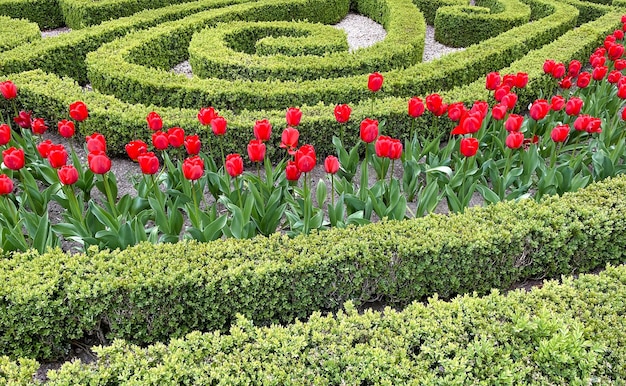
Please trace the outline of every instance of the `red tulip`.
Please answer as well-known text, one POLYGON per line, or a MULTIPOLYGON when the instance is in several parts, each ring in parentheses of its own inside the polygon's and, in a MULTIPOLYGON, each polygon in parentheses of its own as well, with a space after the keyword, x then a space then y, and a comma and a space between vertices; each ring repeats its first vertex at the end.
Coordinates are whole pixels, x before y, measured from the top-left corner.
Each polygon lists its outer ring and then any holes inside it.
POLYGON ((523 116, 522 116, 515 114, 510 114, 506 121, 505 122, 505 129, 510 132, 516 132, 520 130, 524 120, 523 116))
POLYGON ((152 134, 152 142, 154 147, 158 150, 164 150, 168 148, 169 144, 169 139, 167 134, 161 131, 157 131, 152 134))
POLYGON ((110 170, 111 166, 111 161, 109 157, 102 151, 97 151, 88 153, 88 164, 91 171, 96 174, 105 174, 110 170))
POLYGON ((425 107, 423 102, 421 98, 417 97, 412 97, 408 102, 408 114, 413 118, 417 118, 421 116, 424 112, 425 111, 425 107))
POLYGON ((624 31, 620 30, 615 30, 613 34, 614 37, 618 40, 623 40, 624 36, 624 31))
POLYGON ((75 132, 75 125, 73 121, 70 121, 65 119, 60 121, 59 121, 57 125, 58 127, 58 131, 60 135, 66 138, 69 138, 73 136, 75 132))
POLYGON ((532 119, 538 121, 544 118, 548 113, 550 109, 550 105, 548 103, 545 99, 539 99, 532 103, 530 108, 529 113, 532 119))
POLYGON ((475 138, 463 138, 460 142, 460 152, 466 157, 470 157, 474 156, 477 152, 479 145, 479 141, 475 138))
POLYGON ((505 74, 502 78, 502 84, 507 86, 507 87, 511 88, 515 86, 516 76, 517 75, 509 74, 505 74))
POLYGON ((555 79, 559 79, 563 77, 565 74, 565 67, 563 63, 556 63, 554 66, 553 70, 552 68, 552 75, 555 79))
POLYGON ((620 70, 626 69, 626 59, 618 59, 614 62, 614 66, 615 70, 622 71, 620 70))
POLYGON ((24 165, 25 161, 24 156, 24 149, 17 149, 14 147, 10 147, 12 148, 7 149, 2 152, 3 157, 3 161, 6 167, 12 170, 17 170, 21 169, 24 165))
POLYGON ((398 139, 391 139, 391 143, 389 149, 389 153, 388 157, 392 160, 400 159, 402 155, 403 147, 402 142, 398 139))
POLYGON ((159 114, 153 111, 147 115, 146 120, 148 124, 148 126, 152 131, 156 131, 161 130, 163 126, 163 122, 162 119, 159 114))
POLYGON ((91 135, 86 137, 87 146, 88 152, 106 152, 106 142, 105 137, 99 133, 95 133, 91 135))
POLYGON ((478 113, 480 117, 481 120, 485 118, 486 117, 489 110, 489 106, 487 102, 483 101, 475 101, 470 110, 470 113, 478 113))
POLYGON ((9 194, 13 192, 14 186, 12 179, 7 176, 8 175, 2 174, 0 176, 0 195, 4 195, 9 194))
POLYGON ((295 160, 297 168, 303 173, 311 172, 316 165, 316 155, 313 146, 306 144, 308 145, 304 145, 297 150, 295 154, 295 160))
POLYGON ((251 162, 260 162, 264 160, 266 151, 266 146, 263 141, 257 140, 251 140, 247 146, 248 155, 251 162))
POLYGON ((72 165, 64 165, 57 170, 58 177, 60 181, 63 185, 72 185, 78 181, 79 175, 77 169, 72 165))
POLYGON ((367 118, 361 122, 360 127, 360 136, 361 140, 367 143, 373 142, 378 136, 378 121, 367 118))
POLYGON ((571 116, 578 115, 580 112, 582 108, 583 104, 583 100, 579 98, 575 97, 573 97, 569 100, 568 100, 565 106, 565 110, 566 114, 571 116))
POLYGON ((51 140, 47 139, 39 143, 37 146, 38 151, 42 158, 47 158, 51 147, 53 144, 51 140))
POLYGON ((334 156, 330 155, 325 159, 324 165, 326 173, 331 174, 335 174, 339 170, 340 166, 338 158, 334 156))
POLYGON ((18 116, 13 118, 14 122, 17 124, 22 128, 30 128, 32 123, 31 118, 32 112, 20 111, 18 116))
POLYGON ((201 143, 198 135, 188 135, 184 140, 184 145, 186 150, 189 155, 196 155, 200 152, 201 148, 201 143))
POLYGON ((601 81, 606 75, 608 71, 608 67, 604 66, 597 66, 599 67, 595 67, 592 73, 592 78, 597 81, 601 81))
POLYGON ((617 70, 614 70, 610 72, 607 78, 607 81, 612 84, 617 84, 621 78, 622 76, 621 72, 617 70))
POLYGON ((298 168, 295 161, 288 161, 288 162, 285 169, 286 175, 286 179, 289 181, 296 181, 300 178, 301 174, 301 172, 298 168))
POLYGON ((570 128, 567 124, 565 125, 558 125, 553 129, 551 133, 551 137, 554 142, 565 142, 569 134, 570 128))
POLYGON ((242 157, 238 154, 229 154, 226 158, 225 163, 225 167, 229 175, 234 178, 242 174, 243 172, 243 161, 242 157))
POLYGON ((448 115, 449 119, 453 121, 457 121, 461 119, 461 118, 467 111, 463 102, 455 102, 457 103, 453 103, 448 106, 448 115))
POLYGON ((34 134, 39 135, 43 134, 47 129, 48 127, 45 122, 43 118, 37 118, 31 121, 31 128, 34 134))
POLYGON ((510 92, 503 97, 501 103, 505 104, 507 106, 507 110, 513 110, 518 100, 518 98, 517 94, 510 92))
POLYGON ((140 140, 134 140, 125 145, 125 149, 130 159, 134 161, 137 161, 139 156, 140 155, 146 152, 147 152, 147 145, 144 141, 140 140))
POLYGON ((338 123, 346 123, 349 119, 352 111, 349 105, 345 104, 335 105, 334 111, 335 119, 336 119, 338 123))
POLYGON ((551 74, 556 64, 554 60, 548 59, 544 61, 543 68, 544 73, 549 74, 551 74))
POLYGON ((595 69, 595 67, 604 66, 606 62, 606 57, 602 55, 592 55, 590 58, 590 63, 595 69))
POLYGON ((486 84, 485 86, 487 90, 495 90, 501 83, 501 78, 499 73, 497 72, 491 72, 486 75, 486 84))
POLYGON ((375 73, 370 74, 368 80, 368 89, 373 92, 376 92, 380 90, 382 86, 383 82, 383 76, 377 72, 373 72, 375 73))
POLYGON ((550 109, 554 111, 558 111, 562 109, 565 105, 565 100, 563 96, 559 95, 556 95, 551 98, 551 102, 550 109))
POLYGON ((17 97, 17 88, 13 82, 9 80, 6 80, 8 81, 0 82, 0 91, 5 99, 9 100, 13 99, 17 97))
POLYGON ((211 124, 211 121, 218 116, 218 115, 213 107, 209 107, 207 108, 201 108, 197 116, 198 119, 201 124, 205 126, 211 124))
POLYGON ((204 170, 204 161, 198 155, 188 158, 183 161, 182 169, 184 177, 189 180, 194 181, 198 179, 203 176, 204 170))
POLYGON ((494 99, 499 102, 501 102, 504 97, 510 93, 510 87, 506 85, 502 85, 496 89, 494 93, 494 99))
POLYGON ((430 95, 426 97, 426 106, 428 110, 436 116, 441 116, 445 113, 447 109, 447 105, 443 101, 440 95, 435 93, 430 95))
POLYGON ((591 78, 591 74, 588 72, 583 72, 578 75, 578 76, 576 84, 578 88, 586 88, 590 84, 591 78))
POLYGON ((216 117, 212 119, 210 124, 214 135, 219 136, 225 135, 227 128, 227 121, 224 117, 220 116, 216 116, 216 117))
POLYGON ((381 136, 376 140, 375 147, 375 151, 377 156, 383 158, 389 157, 388 156, 391 142, 391 138, 387 136, 381 136))
POLYGON ((2 123, 4 124, 0 124, 0 146, 6 145, 6 144, 10 142, 11 136, 11 129, 9 125, 2 123))
POLYGON ((563 89, 570 89, 572 86, 572 78, 568 76, 564 78, 558 82, 559 87, 563 89))
POLYGON ((576 60, 573 60, 569 62, 568 69, 568 74, 570 77, 574 77, 578 76, 582 67, 582 65, 580 61, 576 60))
POLYGON ((610 60, 614 61, 620 58, 624 53, 624 46, 619 44, 612 44, 607 50, 607 54, 610 60))
POLYGON ((574 126, 575 130, 580 131, 585 131, 588 124, 590 120, 591 116, 585 114, 581 114, 583 115, 578 116, 574 122, 574 126))
POLYGON ((288 126, 298 126, 301 120, 302 114, 302 113, 299 108, 293 107, 289 107, 286 113, 286 121, 288 126))
POLYGON ((183 129, 179 127, 174 127, 169 129, 167 133, 168 141, 169 145, 170 145, 175 148, 181 147, 184 144, 185 134, 183 129))
POLYGON ((523 72, 518 72, 515 77, 515 87, 518 88, 523 88, 527 85, 529 78, 528 79, 528 74, 523 72))
POLYGON ((296 128, 288 127, 283 130, 281 137, 281 142, 280 147, 290 149, 297 147, 299 138, 299 132, 296 128))
POLYGON ((521 147, 523 143, 524 139, 524 134, 520 132, 516 131, 511 131, 507 137, 505 142, 506 146, 512 149, 517 149, 521 147))
POLYGON ((143 174, 152 175, 157 173, 160 167, 160 164, 158 159, 153 152, 145 152, 138 155, 137 161, 138 161, 141 170, 143 174))
POLYGON ((624 85, 619 85, 618 89, 617 96, 622 99, 626 99, 626 84, 622 84, 624 85))
POLYGON ((253 131, 255 138, 262 141, 267 141, 270 139, 272 127, 270 123, 267 119, 262 119, 264 120, 256 121, 253 131))
POLYGON ((63 145, 59 144, 54 144, 50 146, 48 154, 48 160, 50 164, 53 168, 58 168, 62 166, 66 165, 68 157, 67 151, 65 149, 63 145))
POLYGON ((505 104, 499 103, 492 108, 492 115, 493 119, 498 120, 503 120, 506 115, 507 111, 507 107, 505 104))
POLYGON ((88 110, 86 104, 81 101, 77 101, 71 104, 70 105, 70 111, 69 113, 71 118, 77 121, 84 121, 88 116, 88 110))

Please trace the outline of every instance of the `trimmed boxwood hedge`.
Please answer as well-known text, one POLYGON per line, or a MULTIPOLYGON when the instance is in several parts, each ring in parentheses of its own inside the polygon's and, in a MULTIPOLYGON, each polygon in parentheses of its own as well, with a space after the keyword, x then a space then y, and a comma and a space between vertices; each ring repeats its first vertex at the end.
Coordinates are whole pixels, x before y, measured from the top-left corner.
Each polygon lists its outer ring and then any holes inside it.
MULTIPOLYGON (((36 115, 57 119, 67 118, 67 105, 79 99, 84 100, 90 108, 90 117, 79 126, 83 134, 90 134, 97 131, 106 135, 111 154, 125 154, 124 144, 138 136, 148 141, 150 133, 146 129, 145 116, 152 110, 158 111, 164 118, 166 127, 180 126, 192 133, 199 125, 196 118, 197 110, 168 108, 140 104, 132 105, 120 101, 113 97, 94 92, 86 93, 70 79, 61 79, 39 70, 11 75, 20 88, 19 101, 28 109, 32 109, 36 115)), ((588 56, 603 40, 605 36, 620 26, 621 11, 614 11, 596 20, 568 32, 553 42, 531 52, 505 68, 499 68, 501 73, 528 72, 530 80, 528 86, 518 92, 520 96, 519 106, 525 106, 539 95, 546 95, 556 88, 556 82, 550 77, 543 74, 542 65, 546 57, 561 61, 568 61, 572 59, 587 60, 588 56)), ((411 123, 406 114, 407 97, 384 97, 374 101, 373 108, 369 101, 354 104, 352 118, 345 128, 347 133, 357 133, 359 122, 367 116, 386 121, 384 133, 404 139, 411 128, 411 123)), ((318 104, 314 106, 302 106, 304 117, 299 127, 303 143, 312 143, 319 154, 334 154, 330 139, 340 129, 333 116, 333 106, 318 104)), ((242 111, 235 113, 216 106, 219 112, 227 117, 229 124, 225 151, 239 153, 249 141, 252 125, 255 120, 266 117, 275 125, 282 125, 284 121, 284 110, 264 111, 242 111)), ((482 77, 474 82, 442 93, 446 101, 464 101, 471 104, 474 100, 486 100, 488 94, 482 77)), ((417 129, 426 132, 431 129, 430 114, 425 114, 417 123, 417 129)), ((268 152, 275 160, 283 154, 270 145, 268 152)), ((432 69, 443 65, 449 61, 443 59, 432 62, 432 69)), ((278 143, 281 130, 273 130, 273 141, 278 143)), ((201 128, 198 132, 205 140, 211 132, 201 128)), ((449 129, 442 120, 438 126, 442 133, 449 129)), ((349 146, 357 139, 356 135, 347 137, 349 146)), ((458 72, 458 76, 462 78, 463 72, 458 72)), ((364 82, 362 88, 366 89, 364 82)))
POLYGON ((57 0, 0 0, 0 15, 8 16, 19 19, 25 19, 38 24, 41 29, 57 28, 64 25, 63 16, 57 0))
MULTIPOLYGON (((313 105, 321 101, 327 103, 353 103, 371 98, 373 94, 364 86, 367 82, 367 75, 298 82, 281 81, 263 82, 233 81, 218 79, 189 79, 182 75, 173 74, 167 70, 184 58, 194 26, 202 26, 219 17, 208 12, 203 17, 199 13, 175 23, 166 23, 145 31, 130 34, 111 43, 105 44, 98 50, 87 55, 88 74, 94 88, 117 97, 130 103, 147 103, 163 106, 192 108, 199 105, 210 104, 231 110, 250 109, 269 109, 292 105, 313 105)), ((502 68, 532 50, 547 44, 568 31, 575 25, 577 14, 576 8, 565 4, 546 2, 537 0, 525 0, 533 7, 552 9, 552 14, 530 24, 517 27, 463 51, 447 56, 436 62, 420 63, 402 70, 383 72, 385 79, 383 90, 385 96, 404 96, 451 88, 482 78, 485 73, 502 68)), ((407 7, 405 0, 385 0, 389 8, 390 21, 408 17, 413 23, 419 12, 413 7, 407 7)), ((406 35, 412 32, 405 30, 394 32, 388 29, 388 37, 394 34, 406 35)))
POLYGON ((0 16, 0 36, 3 38, 0 41, 0 52, 12 49, 22 44, 41 39, 41 32, 37 24, 26 20, 10 18, 5 16, 0 16))
POLYGON ((286 326, 254 327, 253 321, 240 317, 227 334, 194 332, 184 338, 143 348, 116 340, 111 346, 96 349, 99 359, 93 364, 67 363, 59 370, 49 372, 50 385, 84 384, 193 385, 462 385, 470 384, 553 385, 621 384, 626 377, 626 289, 626 266, 610 267, 598 275, 584 275, 575 279, 567 278, 561 283, 550 281, 530 292, 519 290, 502 295, 497 290, 482 298, 468 295, 446 302, 433 298, 426 304, 414 303, 400 312, 387 308, 382 313, 369 311, 359 315, 352 303, 346 303, 344 311, 325 316, 315 313, 306 320, 286 326))
POLYGON ((312 32, 304 36, 297 37, 287 36, 269 36, 258 40, 253 47, 257 55, 267 56, 280 54, 288 56, 309 55, 323 55, 335 52, 348 51, 349 49, 346 33, 341 29, 325 27, 319 31, 322 35, 317 35, 312 32))
POLYGON ((531 14, 529 6, 517 0, 478 0, 475 6, 442 6, 437 11, 434 23, 435 31, 435 39, 442 44, 454 47, 465 47, 475 44, 504 32, 515 26, 521 25, 529 22, 531 14))
MULTIPOLYGON (((341 52, 335 52, 319 57, 313 56, 297 45, 299 40, 292 40, 290 47, 305 56, 289 57, 282 55, 270 57, 255 55, 254 44, 259 38, 274 35, 301 35, 304 31, 315 32, 323 39, 326 30, 334 28, 317 24, 272 21, 255 23, 237 22, 219 25, 213 28, 208 28, 193 35, 189 45, 189 61, 196 76, 207 78, 263 80, 271 79, 292 80, 313 80, 323 78, 334 78, 406 67, 422 61, 425 34, 404 35, 400 34, 390 34, 381 42, 371 47, 361 49, 352 53, 348 53, 346 37, 342 38, 346 48, 341 52)), ((403 20, 412 25, 416 20, 403 20)))
POLYGON ((444 297, 475 291, 486 294, 491 288, 507 288, 514 282, 533 277, 552 277, 573 272, 585 272, 604 264, 624 262, 626 219, 626 177, 621 177, 560 197, 551 197, 538 204, 530 200, 502 203, 452 216, 432 215, 414 220, 387 222, 355 228, 330 230, 292 239, 279 234, 247 240, 226 239, 210 243, 144 244, 121 251, 90 251, 86 254, 68 255, 58 250, 39 255, 34 251, 0 260, 0 346, 6 355, 50 358, 62 354, 69 341, 90 334, 103 338, 121 338, 144 344, 182 336, 193 330, 207 331, 228 328, 238 312, 259 323, 290 322, 318 310, 334 310, 348 299, 358 304, 381 297, 400 305, 437 293, 444 297))

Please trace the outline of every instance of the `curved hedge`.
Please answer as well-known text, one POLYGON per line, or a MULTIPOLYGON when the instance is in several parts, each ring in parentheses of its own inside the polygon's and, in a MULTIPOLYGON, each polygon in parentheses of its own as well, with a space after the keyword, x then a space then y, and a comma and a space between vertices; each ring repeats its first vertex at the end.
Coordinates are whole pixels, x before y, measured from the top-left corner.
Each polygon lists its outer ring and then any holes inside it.
POLYGON ((0 16, 0 36, 3 38, 0 41, 0 52, 12 49, 22 44, 41 39, 41 32, 37 24, 25 20, 15 19, 3 16, 0 16))
POLYGON ((189 44, 189 60, 195 75, 206 78, 262 80, 274 79, 289 80, 313 80, 323 78, 335 78, 405 67, 421 61, 423 53, 425 34, 402 35, 398 34, 390 34, 381 42, 373 46, 349 54, 345 35, 343 39, 346 49, 341 52, 329 53, 320 57, 314 56, 297 45, 297 40, 291 41, 290 48, 301 55, 293 57, 282 55, 268 57, 264 56, 254 55, 254 42, 260 38, 273 35, 297 35, 307 31, 318 34, 324 39, 325 30, 333 28, 327 26, 304 23, 280 22, 236 23, 218 25, 194 34, 189 44))
POLYGON ((193 330, 207 331, 228 328, 238 312, 260 323, 289 322, 318 310, 333 310, 347 300, 354 300, 357 304, 383 297, 394 303, 403 304, 437 293, 444 297, 475 291, 486 294, 491 288, 507 288, 514 282, 533 277, 547 277, 592 269, 607 263, 624 262, 626 219, 626 176, 559 197, 551 197, 540 204, 527 200, 468 210, 465 214, 452 216, 434 215, 409 221, 389 222, 348 229, 335 229, 292 239, 280 235, 244 240, 227 239, 210 243, 144 244, 121 251, 68 255, 56 250, 39 256, 35 251, 0 261, 0 345, 5 355, 50 358, 62 353, 69 341, 91 333, 102 339, 121 338, 144 344, 181 336, 193 330))
MULTIPOLYGON (((296 82, 282 81, 262 82, 232 81, 214 78, 208 79, 187 78, 167 71, 185 56, 192 29, 205 25, 219 16, 208 13, 203 17, 198 14, 174 23, 169 23, 144 31, 140 31, 104 45, 98 50, 87 55, 88 76, 95 88, 102 92, 110 94, 130 103, 148 103, 163 106, 190 108, 205 103, 229 109, 270 109, 293 105, 315 105, 321 101, 329 104, 338 102, 353 103, 371 98, 372 94, 366 87, 367 75, 296 82)), ((402 70, 383 72, 385 79, 383 90, 385 96, 402 96, 408 93, 420 94, 428 91, 449 89, 483 77, 485 73, 501 68, 522 57, 532 50, 549 43, 573 27, 576 21, 577 13, 573 7, 563 4, 529 0, 534 7, 552 8, 552 14, 532 23, 517 27, 462 52, 447 56, 436 62, 420 63, 402 70)), ((406 0, 387 0, 390 21, 405 18, 418 25, 415 21, 419 14, 414 6, 407 7, 406 0)), ((396 32, 388 28, 387 40, 396 33, 402 36, 416 32, 404 29, 396 32)))
POLYGON ((476 6, 443 6, 438 8, 434 22, 435 32, 435 39, 442 44, 454 47, 465 47, 475 44, 504 32, 513 27, 524 24, 529 22, 531 14, 530 7, 517 0, 485 0, 476 2, 476 6))
POLYGON ((584 275, 576 279, 566 278, 561 285, 557 281, 546 282, 542 288, 526 292, 519 290, 502 295, 497 290, 482 298, 467 295, 447 302, 432 298, 427 304, 414 303, 399 313, 387 307, 383 313, 368 311, 360 315, 351 303, 346 303, 344 311, 325 316, 315 313, 307 321, 285 326, 255 327, 250 320, 239 318, 228 334, 203 334, 195 332, 182 339, 142 348, 118 340, 110 346, 96 349, 99 359, 95 364, 67 363, 58 371, 49 372, 50 385, 82 384, 225 385, 252 384, 292 385, 453 385, 478 384, 541 385, 554 384, 583 385, 595 383, 619 385, 626 377, 626 320, 622 317, 626 310, 626 267, 609 267, 598 275, 584 275))
POLYGON ((0 15, 3 15, 19 19, 25 19, 38 24, 41 29, 56 28, 64 25, 63 16, 61 10, 58 5, 57 0, 0 0, 0 15))
POLYGON ((269 36, 258 40, 254 45, 254 50, 257 55, 266 56, 276 55, 278 54, 288 56, 311 55, 323 55, 335 52, 348 51, 349 49, 346 33, 342 30, 326 26, 319 30, 320 35, 313 31, 309 32, 304 36, 295 37, 289 36, 269 36))

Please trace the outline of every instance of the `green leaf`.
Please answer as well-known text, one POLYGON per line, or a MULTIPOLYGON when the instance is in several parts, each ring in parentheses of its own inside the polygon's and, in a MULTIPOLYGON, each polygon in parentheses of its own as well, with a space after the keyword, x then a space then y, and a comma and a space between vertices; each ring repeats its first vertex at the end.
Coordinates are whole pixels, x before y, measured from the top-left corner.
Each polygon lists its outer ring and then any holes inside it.
POLYGON ((319 179, 316 189, 316 194, 317 206, 321 208, 322 208, 325 202, 327 194, 327 187, 323 179, 319 179))

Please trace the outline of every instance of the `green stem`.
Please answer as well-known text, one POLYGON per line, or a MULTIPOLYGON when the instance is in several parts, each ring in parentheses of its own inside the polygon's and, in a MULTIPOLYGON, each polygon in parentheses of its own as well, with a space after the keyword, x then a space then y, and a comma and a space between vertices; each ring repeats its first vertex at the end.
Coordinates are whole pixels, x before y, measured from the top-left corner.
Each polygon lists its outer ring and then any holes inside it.
POLYGON ((239 204, 240 208, 243 208, 243 203, 242 199, 241 190, 239 184, 240 177, 239 176, 235 178, 235 182, 234 184, 235 188, 237 191, 239 200, 239 204))
POLYGON ((195 185, 196 187, 195 181, 191 181, 191 191, 193 198, 195 213, 196 214, 196 218, 198 221, 199 223, 200 216, 200 212, 197 197, 197 195, 195 191, 195 185))
POLYGON ((308 177, 306 172, 304 178, 304 220, 303 218, 304 224, 303 231, 304 235, 309 233, 310 219, 309 207, 311 203, 310 194, 308 187, 307 181, 308 177))
POLYGON ((512 158, 512 153, 511 149, 507 149, 507 159, 506 161, 504 173, 502 177, 502 181, 500 195, 500 199, 503 200, 506 193, 507 183, 506 185, 507 179, 507 177, 510 170, 512 158))
POLYGON ((68 199, 70 206, 70 210, 74 218, 78 219, 81 224, 85 227, 83 212, 81 210, 73 189, 71 186, 65 186, 64 184, 63 189, 68 199))
POLYGON ((112 193, 109 186, 108 176, 108 172, 104 174, 103 175, 103 182, 105 189, 106 194, 109 205, 112 212, 115 217, 118 217, 119 215, 112 193))
POLYGON ((222 164, 225 165, 225 158, 223 146, 223 139, 221 135, 218 140, 219 142, 221 154, 222 160, 222 164))
POLYGON ((331 180, 331 201, 333 209, 334 211, 334 196, 335 192, 334 185, 334 175, 331 174, 330 176, 331 180))
POLYGON ((560 147, 559 145, 562 143, 555 144, 557 143, 555 143, 552 149, 551 154, 550 166, 551 170, 555 165, 557 156, 557 147, 561 148, 560 147))

